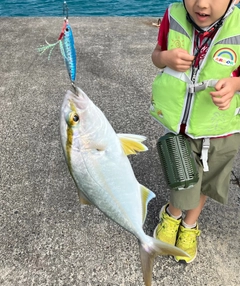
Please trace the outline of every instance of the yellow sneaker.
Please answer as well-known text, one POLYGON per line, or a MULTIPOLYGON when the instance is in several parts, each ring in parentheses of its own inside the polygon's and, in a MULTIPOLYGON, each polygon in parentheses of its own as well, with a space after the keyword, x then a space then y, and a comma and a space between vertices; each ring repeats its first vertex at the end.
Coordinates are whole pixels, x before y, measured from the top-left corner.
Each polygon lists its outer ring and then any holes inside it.
POLYGON ((178 236, 176 244, 177 247, 183 250, 187 253, 188 253, 190 257, 176 256, 175 259, 177 262, 188 263, 192 262, 196 257, 197 253, 197 238, 200 234, 200 230, 198 230, 198 226, 197 224, 196 228, 190 229, 186 228, 181 225, 180 225, 179 229, 178 236))
POLYGON ((169 204, 163 206, 160 212, 159 217, 160 220, 154 231, 153 237, 169 244, 174 245, 175 245, 178 231, 181 220, 182 219, 175 219, 171 217, 171 216, 167 214, 166 209, 167 208, 169 204))

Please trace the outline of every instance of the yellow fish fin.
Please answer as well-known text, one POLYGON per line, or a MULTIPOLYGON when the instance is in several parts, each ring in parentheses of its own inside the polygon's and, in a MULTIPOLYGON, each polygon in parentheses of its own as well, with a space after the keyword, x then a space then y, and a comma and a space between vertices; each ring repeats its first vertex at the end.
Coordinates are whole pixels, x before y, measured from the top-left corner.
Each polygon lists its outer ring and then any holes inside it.
POLYGON ((142 199, 142 224, 144 224, 147 214, 147 208, 148 204, 151 199, 155 198, 155 194, 147 188, 145 186, 141 185, 140 186, 141 193, 142 199))
POLYGON ((149 149, 142 143, 141 142, 145 140, 146 140, 146 138, 145 136, 129 134, 117 134, 118 137, 121 143, 123 150, 126 155, 135 154, 138 152, 146 151, 149 149))
POLYGON ((86 197, 83 193, 82 191, 78 190, 78 194, 80 203, 83 205, 91 205, 92 204, 86 197))

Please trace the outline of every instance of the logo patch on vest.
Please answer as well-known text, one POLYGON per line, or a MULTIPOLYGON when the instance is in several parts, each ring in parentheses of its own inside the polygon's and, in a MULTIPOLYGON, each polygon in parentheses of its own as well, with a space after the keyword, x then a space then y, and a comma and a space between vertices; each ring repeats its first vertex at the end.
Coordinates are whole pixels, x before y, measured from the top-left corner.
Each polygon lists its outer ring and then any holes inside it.
POLYGON ((177 36, 176 39, 172 39, 171 44, 171 48, 183 48, 184 46, 184 41, 183 39, 181 40, 180 36, 177 36))
POLYGON ((217 50, 213 57, 213 58, 217 63, 228 66, 234 66, 236 64, 237 60, 237 56, 235 52, 232 49, 228 48, 223 48, 218 50, 217 50))

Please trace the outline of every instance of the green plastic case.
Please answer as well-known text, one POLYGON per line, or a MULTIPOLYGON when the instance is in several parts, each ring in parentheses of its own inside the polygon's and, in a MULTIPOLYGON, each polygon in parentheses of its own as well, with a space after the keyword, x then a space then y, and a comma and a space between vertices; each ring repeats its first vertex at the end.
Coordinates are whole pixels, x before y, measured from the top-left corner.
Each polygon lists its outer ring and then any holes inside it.
POLYGON ((160 138, 157 143, 157 148, 161 163, 164 174, 167 182, 170 188, 178 190, 186 189, 191 187, 198 182, 199 177, 197 168, 194 156, 189 143, 185 136, 180 134, 176 135, 172 133, 168 133, 160 138))

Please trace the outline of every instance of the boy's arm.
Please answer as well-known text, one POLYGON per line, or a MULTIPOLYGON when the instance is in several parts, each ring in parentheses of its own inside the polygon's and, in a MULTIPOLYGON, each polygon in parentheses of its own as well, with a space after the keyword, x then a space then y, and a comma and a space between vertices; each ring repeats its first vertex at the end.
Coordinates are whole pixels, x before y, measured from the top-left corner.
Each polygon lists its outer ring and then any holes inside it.
POLYGON ((168 67, 172 69, 180 72, 184 72, 188 70, 191 67, 194 56, 190 55, 186 50, 179 48, 174 49, 170 50, 163 50, 162 52, 161 45, 157 44, 152 54, 152 60, 155 66, 161 69, 167 66, 168 67))
POLYGON ((155 66, 156 66, 161 69, 167 66, 177 71, 184 72, 189 69, 191 65, 194 58, 194 57, 188 54, 185 50, 181 49, 167 50, 167 46, 169 29, 169 10, 167 9, 163 17, 160 27, 158 37, 158 43, 155 48, 152 54, 152 60, 155 66))

